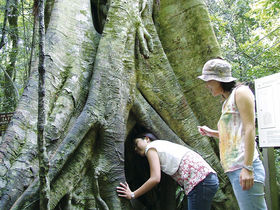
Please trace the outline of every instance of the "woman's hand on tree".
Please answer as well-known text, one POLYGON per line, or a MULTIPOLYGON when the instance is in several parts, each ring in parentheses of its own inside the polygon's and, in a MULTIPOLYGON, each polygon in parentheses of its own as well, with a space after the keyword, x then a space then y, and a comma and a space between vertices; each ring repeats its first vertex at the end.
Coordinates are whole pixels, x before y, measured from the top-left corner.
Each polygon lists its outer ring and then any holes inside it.
POLYGON ((117 187, 118 196, 121 197, 122 197, 126 198, 130 200, 133 199, 132 196, 132 191, 131 191, 127 182, 124 183, 126 184, 120 183, 120 186, 117 187))

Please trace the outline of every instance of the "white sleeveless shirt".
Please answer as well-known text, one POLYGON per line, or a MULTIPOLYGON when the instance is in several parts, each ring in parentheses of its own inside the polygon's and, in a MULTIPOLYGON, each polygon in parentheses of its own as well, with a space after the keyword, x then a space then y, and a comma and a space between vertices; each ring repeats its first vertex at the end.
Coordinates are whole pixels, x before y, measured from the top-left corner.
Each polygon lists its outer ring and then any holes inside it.
POLYGON ((181 160, 186 153, 190 151, 187 147, 164 140, 155 140, 148 144, 145 150, 145 155, 149 149, 152 148, 156 149, 159 156, 161 169, 163 172, 169 175, 172 175, 178 170, 181 160))

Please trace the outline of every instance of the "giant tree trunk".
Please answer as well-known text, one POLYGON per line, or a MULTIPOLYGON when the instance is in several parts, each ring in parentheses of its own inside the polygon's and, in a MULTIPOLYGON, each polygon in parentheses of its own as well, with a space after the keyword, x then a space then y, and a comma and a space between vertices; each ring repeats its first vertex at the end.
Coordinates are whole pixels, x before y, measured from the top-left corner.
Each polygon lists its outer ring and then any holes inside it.
MULTIPOLYGON (((203 2, 199 0, 187 1, 179 0, 148 1, 122 0, 111 1, 67 0, 54 1, 52 13, 46 34, 46 106, 47 122, 45 128, 48 154, 50 159, 50 172, 51 194, 50 203, 51 209, 131 209, 136 208, 134 204, 117 196, 116 189, 120 182, 128 181, 132 189, 143 183, 148 172, 142 160, 136 158, 131 150, 131 137, 138 129, 144 129, 154 133, 160 138, 169 140, 189 147, 200 153, 218 173, 220 181, 220 189, 212 205, 219 209, 236 209, 236 203, 229 182, 222 170, 216 150, 216 142, 200 135, 197 130, 197 125, 208 123, 213 126, 217 121, 220 104, 203 89, 203 85, 195 77, 200 74, 202 65, 206 60, 221 55, 211 27, 207 10, 203 2), (137 174, 138 164, 142 164, 141 172, 137 174)), ((22 96, 11 123, 2 141, 0 149, 0 178, 1 194, 0 209, 36 209, 38 205, 38 159, 36 146, 37 93, 38 73, 35 69, 22 96)), ((165 184, 160 184, 157 188, 139 199, 147 209, 175 209, 174 190, 166 190, 165 184)), ((175 186, 173 181, 164 176, 162 182, 175 186)))

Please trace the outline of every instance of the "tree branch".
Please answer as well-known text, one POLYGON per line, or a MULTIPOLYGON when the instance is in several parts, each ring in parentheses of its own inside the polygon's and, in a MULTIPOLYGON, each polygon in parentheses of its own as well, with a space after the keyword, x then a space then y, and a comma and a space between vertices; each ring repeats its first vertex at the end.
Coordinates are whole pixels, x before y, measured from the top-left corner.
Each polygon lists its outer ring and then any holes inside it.
POLYGON ((19 93, 17 88, 14 83, 12 79, 6 71, 4 67, 0 64, 1 69, 2 69, 7 77, 10 81, 14 88, 14 91, 17 97, 17 102, 19 99, 19 93))

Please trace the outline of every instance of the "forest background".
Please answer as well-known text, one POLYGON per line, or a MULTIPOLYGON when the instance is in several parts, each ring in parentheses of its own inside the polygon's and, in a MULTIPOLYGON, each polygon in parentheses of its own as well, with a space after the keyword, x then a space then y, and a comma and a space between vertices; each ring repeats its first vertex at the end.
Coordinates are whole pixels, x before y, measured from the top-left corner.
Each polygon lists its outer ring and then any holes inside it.
MULTIPOLYGON (((280 1, 274 0, 205 0, 207 4, 214 30, 225 59, 229 61, 233 67, 233 76, 238 78, 242 82, 247 83, 254 91, 254 80, 258 78, 280 72, 280 1)), ((0 113, 9 113, 14 111, 18 101, 28 81, 34 58, 38 56, 38 33, 34 23, 33 5, 35 1, 29 0, 0 0, 0 66, 0 113), (5 8, 8 1, 9 7, 5 8), (4 20, 7 16, 7 21, 4 20)), ((278 183, 280 183, 280 149, 275 147, 275 159, 277 178, 278 183)), ((46 0, 46 4, 51 1, 46 0)))

